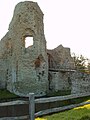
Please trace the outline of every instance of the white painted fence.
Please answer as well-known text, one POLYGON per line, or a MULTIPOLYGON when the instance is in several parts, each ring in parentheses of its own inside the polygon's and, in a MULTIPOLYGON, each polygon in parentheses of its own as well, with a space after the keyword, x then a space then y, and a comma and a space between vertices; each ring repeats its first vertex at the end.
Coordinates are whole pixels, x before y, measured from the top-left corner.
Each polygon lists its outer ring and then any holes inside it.
POLYGON ((8 102, 2 103, 0 103, 0 107, 5 106, 17 105, 24 104, 29 104, 29 115, 25 116, 15 117, 6 117, 0 118, 0 120, 7 120, 5 119, 9 120, 13 120, 11 119, 16 120, 20 119, 23 120, 25 119, 30 120, 34 120, 36 119, 34 118, 39 116, 48 114, 53 113, 59 112, 65 110, 71 109, 75 107, 81 106, 86 104, 90 104, 90 102, 85 102, 77 104, 73 104, 61 107, 59 107, 43 110, 36 113, 35 112, 35 104, 40 103, 38 104, 43 103, 48 103, 58 101, 69 100, 71 99, 90 96, 90 93, 76 94, 64 96, 51 97, 47 98, 43 98, 35 99, 34 97, 34 93, 30 93, 29 96, 29 101, 24 101, 20 100, 8 102))

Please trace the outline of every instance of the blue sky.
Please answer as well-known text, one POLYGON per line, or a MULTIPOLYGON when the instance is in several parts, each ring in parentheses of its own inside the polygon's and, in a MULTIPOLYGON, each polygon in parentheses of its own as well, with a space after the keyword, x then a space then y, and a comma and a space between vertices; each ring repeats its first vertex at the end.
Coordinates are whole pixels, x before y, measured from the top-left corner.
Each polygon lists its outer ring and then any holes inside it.
MULTIPOLYGON (((90 58, 90 44, 89 46, 90 40, 90 0, 31 0, 37 2, 44 14, 44 30, 45 36, 47 43, 47 47, 48 49, 52 49, 56 47, 61 44, 65 47, 67 47, 71 48, 71 52, 73 52, 77 54, 78 55, 82 54, 83 55, 86 57, 90 58)), ((22 1, 20 0, 3 0, 1 1, 0 2, 0 27, 1 25, 0 32, 0 40, 5 35, 8 30, 8 27, 13 15, 13 12, 16 4, 22 1)))

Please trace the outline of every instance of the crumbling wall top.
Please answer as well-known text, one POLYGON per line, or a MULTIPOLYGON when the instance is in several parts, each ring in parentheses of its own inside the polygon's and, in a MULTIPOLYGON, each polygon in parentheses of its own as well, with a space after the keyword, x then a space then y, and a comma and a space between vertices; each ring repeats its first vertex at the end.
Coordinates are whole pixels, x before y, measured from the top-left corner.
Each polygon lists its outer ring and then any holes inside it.
POLYGON ((26 1, 25 2, 21 2, 17 4, 15 8, 13 17, 10 24, 9 25, 9 31, 13 26, 13 24, 17 23, 17 20, 19 24, 23 22, 21 21, 24 20, 23 23, 26 23, 28 21, 32 21, 33 18, 33 22, 36 18, 40 18, 38 19, 43 20, 43 13, 37 3, 38 2, 26 1), (33 17, 30 17, 31 16, 33 17))

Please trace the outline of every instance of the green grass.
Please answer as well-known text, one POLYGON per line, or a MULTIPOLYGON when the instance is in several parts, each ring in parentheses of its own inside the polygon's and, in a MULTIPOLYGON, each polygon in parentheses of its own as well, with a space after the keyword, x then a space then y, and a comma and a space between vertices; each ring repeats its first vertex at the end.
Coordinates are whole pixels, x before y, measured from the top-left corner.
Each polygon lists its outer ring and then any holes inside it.
POLYGON ((88 105, 84 105, 83 107, 79 107, 74 109, 63 112, 58 113, 50 115, 40 118, 36 118, 36 120, 90 120, 90 104, 88 105))
POLYGON ((0 90, 0 100, 5 100, 15 98, 19 97, 18 96, 14 94, 9 92, 9 91, 5 89, 1 89, 3 90, 0 90))

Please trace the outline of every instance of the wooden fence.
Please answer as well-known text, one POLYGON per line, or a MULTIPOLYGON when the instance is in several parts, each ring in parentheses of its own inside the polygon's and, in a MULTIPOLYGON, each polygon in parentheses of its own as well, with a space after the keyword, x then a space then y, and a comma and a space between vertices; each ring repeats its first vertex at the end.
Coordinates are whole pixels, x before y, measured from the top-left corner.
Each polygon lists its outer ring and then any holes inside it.
POLYGON ((35 112, 35 104, 42 104, 54 102, 67 100, 71 100, 75 98, 80 98, 90 96, 90 93, 76 94, 64 96, 51 97, 47 98, 43 98, 35 99, 34 94, 35 93, 30 93, 29 96, 29 101, 24 101, 20 100, 8 102, 0 103, 0 107, 7 106, 18 105, 25 104, 29 104, 29 115, 25 116, 15 117, 6 117, 0 118, 2 120, 7 120, 5 119, 9 120, 13 120, 11 119, 16 120, 21 119, 21 120, 25 119, 26 120, 34 120, 36 119, 34 118, 39 116, 48 114, 53 113, 59 112, 65 110, 71 109, 75 107, 81 106, 86 104, 90 104, 90 100, 89 102, 85 102, 77 104, 73 104, 61 107, 52 108, 40 111, 36 113, 35 112))

